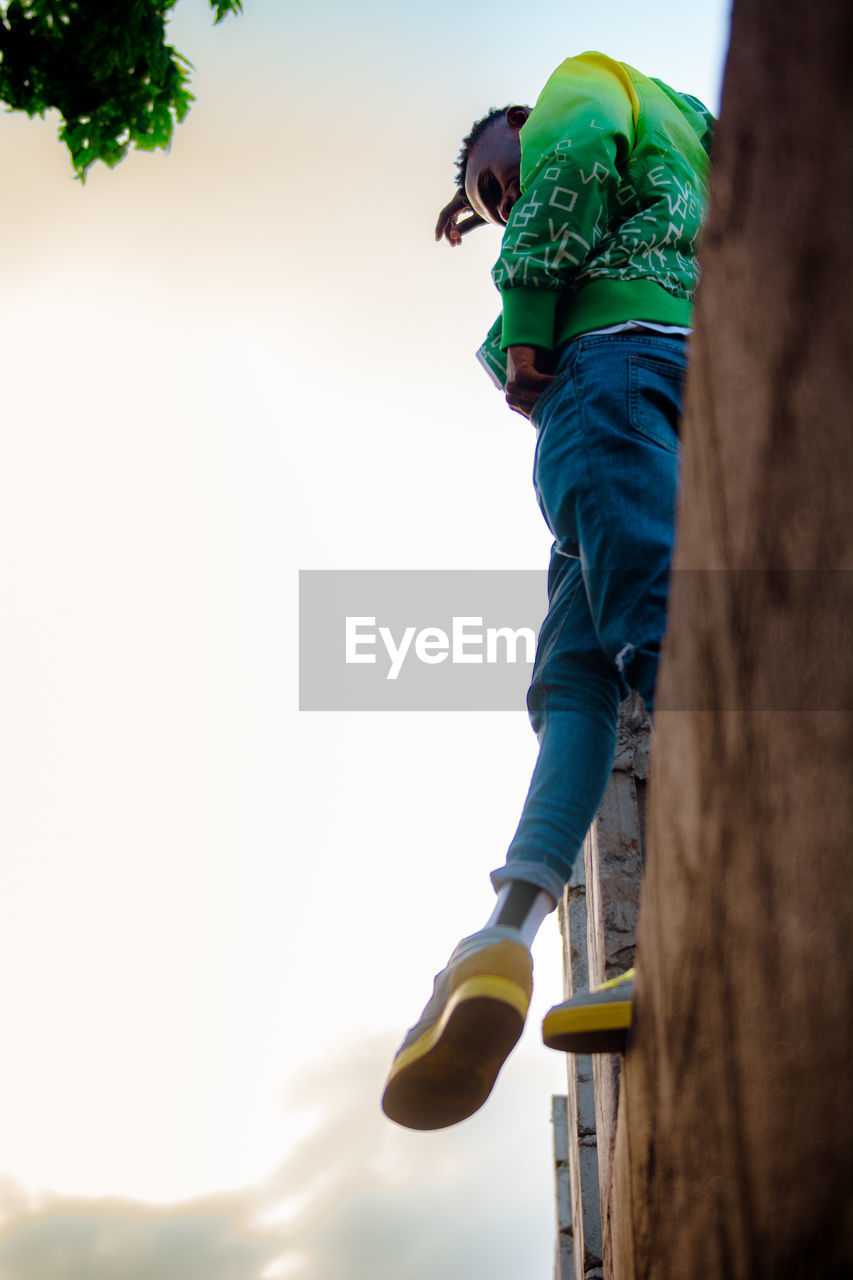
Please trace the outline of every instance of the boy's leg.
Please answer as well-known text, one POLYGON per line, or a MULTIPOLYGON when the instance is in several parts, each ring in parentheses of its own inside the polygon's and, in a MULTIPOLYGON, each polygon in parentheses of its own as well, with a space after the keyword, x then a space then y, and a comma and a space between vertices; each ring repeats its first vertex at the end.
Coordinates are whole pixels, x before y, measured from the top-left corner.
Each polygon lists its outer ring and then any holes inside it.
MULTIPOLYGON (((546 399, 540 416, 536 479, 541 504, 562 547, 580 556, 586 596, 601 651, 630 686, 640 690, 651 712, 665 620, 677 492, 678 434, 686 350, 682 339, 647 334, 583 339, 565 355, 562 394, 546 399)), ((585 995, 579 995, 551 1009, 543 1022, 543 1039, 551 1048, 575 1052, 612 1052, 622 1048, 631 1017, 632 972, 585 995)), ((559 653, 571 647, 571 634, 563 630, 531 691, 532 712, 541 704, 545 724, 570 695, 559 653)), ((494 880, 523 867, 517 859, 561 805, 553 789, 545 787, 542 801, 524 814, 505 869, 494 880)))
MULTIPOLYGON (((686 367, 685 339, 646 332, 584 336, 565 347, 555 381, 533 413, 538 432, 534 480, 540 506, 561 551, 579 557, 590 611, 600 649, 632 688, 639 690, 651 710, 661 641, 665 630, 669 575, 674 538, 682 382, 686 367)), ((543 681, 549 706, 554 700, 550 678, 543 681)), ((565 682, 557 667, 557 699, 565 682)))
POLYGON ((517 882, 537 885, 558 901, 608 783, 615 747, 619 703, 629 690, 615 667, 602 653, 588 604, 579 559, 564 556, 555 545, 549 575, 549 611, 541 630, 528 702, 532 724, 539 740, 539 753, 516 833, 510 845, 504 866, 492 872, 492 882, 497 891, 517 882))
POLYGON ((598 648, 578 564, 555 552, 549 577, 550 608, 539 638, 537 665, 540 676, 557 665, 564 674, 574 672, 559 707, 546 715, 539 708, 533 722, 539 731, 539 756, 507 866, 492 876, 499 903, 486 927, 462 940, 435 982, 433 996, 397 1051, 384 1093, 383 1108, 388 1116, 411 1129, 437 1129, 464 1119, 482 1106, 523 1029, 533 989, 533 966, 530 948, 536 928, 556 903, 610 776, 621 692, 620 677, 598 648), (574 636, 574 649, 566 649, 568 635, 574 636))
POLYGON ((660 648, 664 632, 676 503, 680 393, 685 364, 684 340, 647 333, 584 337, 566 347, 558 367, 557 380, 533 414, 538 433, 534 482, 541 507, 555 538, 549 574, 549 611, 541 631, 528 705, 540 742, 540 753, 519 825, 504 866, 491 875, 496 888, 516 879, 534 882, 558 899, 606 787, 612 763, 619 703, 632 687, 639 689, 651 711, 660 648))
MULTIPOLYGON (((621 334, 614 338, 580 339, 564 351, 557 377, 536 412, 538 431, 536 482, 540 505, 556 539, 549 580, 549 613, 541 633, 529 703, 541 750, 520 823, 504 866, 492 874, 494 886, 533 885, 557 900, 606 786, 612 762, 619 700, 630 687, 638 688, 651 708, 659 652, 665 624, 667 583, 673 541, 677 466, 677 427, 685 355, 680 340, 621 334)), ((483 1103, 523 1027, 532 987, 527 941, 516 928, 497 925, 463 940, 436 981, 433 997, 400 1048, 386 1086, 382 1105, 390 1117, 413 1128, 441 1127, 467 1117, 483 1103)))
POLYGON ((507 867, 492 877, 499 892, 498 908, 485 928, 461 942, 436 980, 433 995, 396 1055, 382 1099, 386 1115, 409 1128, 441 1128, 467 1118, 483 1104, 522 1031, 532 991, 532 962, 529 949, 537 926, 555 904, 606 785, 612 764, 621 682, 615 667, 595 650, 596 640, 578 564, 556 554, 549 581, 551 606, 540 636, 537 665, 540 675, 558 665, 563 674, 574 673, 559 708, 545 715, 539 708, 534 720, 540 731, 540 753, 507 867), (574 649, 567 648, 566 636, 574 636, 574 649), (512 915, 518 900, 522 900, 519 915, 512 915), (561 638, 554 653, 551 638, 561 638))

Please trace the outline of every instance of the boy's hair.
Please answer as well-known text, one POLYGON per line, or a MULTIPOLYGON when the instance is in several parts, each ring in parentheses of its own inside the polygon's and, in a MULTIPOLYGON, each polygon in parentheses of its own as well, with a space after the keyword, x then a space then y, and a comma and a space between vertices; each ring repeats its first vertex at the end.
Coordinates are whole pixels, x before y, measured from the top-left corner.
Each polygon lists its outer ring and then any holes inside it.
POLYGON ((464 194, 467 167, 471 152, 475 144, 492 123, 506 114, 510 107, 494 108, 474 124, 469 133, 463 140, 459 154, 456 161, 457 173, 457 186, 464 194))

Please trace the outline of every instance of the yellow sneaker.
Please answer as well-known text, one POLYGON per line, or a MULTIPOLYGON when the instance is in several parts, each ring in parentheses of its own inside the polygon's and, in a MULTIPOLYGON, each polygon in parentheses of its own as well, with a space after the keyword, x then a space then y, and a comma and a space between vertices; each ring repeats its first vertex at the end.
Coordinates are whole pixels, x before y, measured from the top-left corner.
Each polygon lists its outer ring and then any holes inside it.
POLYGON ((507 926, 492 926, 460 941, 444 970, 436 977, 433 994, 417 1023, 411 1028, 396 1055, 383 1093, 382 1106, 387 1117, 407 1128, 424 1130, 448 1127, 475 1113, 485 1102, 507 1057, 521 1036, 532 992, 532 957, 518 930, 507 926))
POLYGON ((552 1008, 543 1019, 542 1034, 546 1046, 565 1052, 590 1054, 595 1053, 624 1053, 626 1035, 632 1020, 631 1004, 635 972, 632 968, 624 974, 604 983, 587 993, 580 994, 552 1008))

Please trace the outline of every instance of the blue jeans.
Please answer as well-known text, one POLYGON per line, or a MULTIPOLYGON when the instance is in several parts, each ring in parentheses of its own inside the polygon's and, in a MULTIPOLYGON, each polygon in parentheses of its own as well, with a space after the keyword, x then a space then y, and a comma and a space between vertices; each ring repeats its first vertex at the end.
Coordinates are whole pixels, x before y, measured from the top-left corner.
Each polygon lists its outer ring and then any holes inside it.
POLYGON ((686 361, 685 338, 636 331, 576 338, 562 349, 555 379, 536 403, 532 419, 538 432, 533 478, 540 507, 554 538, 548 577, 549 609, 540 633, 527 707, 541 747, 521 817, 504 866, 491 874, 495 889, 513 879, 535 884, 558 899, 605 791, 613 762, 619 703, 634 688, 652 710, 658 660, 665 627, 669 571, 674 537, 678 460, 678 426, 686 361))

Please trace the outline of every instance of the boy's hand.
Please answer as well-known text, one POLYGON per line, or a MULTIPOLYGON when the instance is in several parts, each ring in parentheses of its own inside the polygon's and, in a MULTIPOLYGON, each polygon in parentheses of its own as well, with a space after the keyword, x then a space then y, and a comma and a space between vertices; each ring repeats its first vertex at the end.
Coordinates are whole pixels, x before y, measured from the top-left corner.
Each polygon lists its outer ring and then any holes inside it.
POLYGON ((457 191, 456 195, 440 212, 435 230, 435 240, 439 241, 444 237, 452 247, 461 244, 462 236, 477 226, 485 225, 485 220, 471 210, 462 191, 457 191), (471 215, 460 224, 459 219, 461 214, 466 212, 471 215))
POLYGON ((506 387, 506 401, 512 409, 529 418, 537 399, 554 378, 553 373, 545 372, 545 367, 553 368, 553 353, 537 347, 524 345, 514 345, 507 348, 508 366, 508 375, 506 387))

